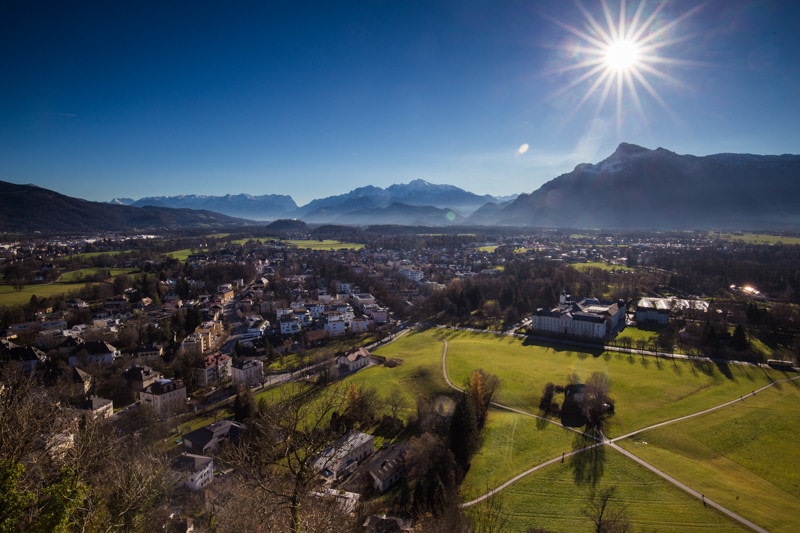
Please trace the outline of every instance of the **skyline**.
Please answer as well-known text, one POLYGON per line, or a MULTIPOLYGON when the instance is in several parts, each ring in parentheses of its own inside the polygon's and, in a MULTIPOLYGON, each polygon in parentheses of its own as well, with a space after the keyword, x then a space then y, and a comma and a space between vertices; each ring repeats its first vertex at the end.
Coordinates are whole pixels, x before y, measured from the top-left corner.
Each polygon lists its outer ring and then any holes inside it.
POLYGON ((5 80, 0 87, 0 180, 37 185, 89 200, 186 194, 288 194, 299 204, 369 185, 385 187, 418 179, 496 196, 528 193, 580 163, 595 163, 611 154, 620 141, 697 156, 723 152, 769 154, 800 153, 800 26, 800 6, 778 1, 636 2, 566 2, 545 1, 493 3, 477 1, 469 3, 384 2, 379 4, 339 3, 335 10, 291 3, 239 3, 222 9, 209 1, 190 4, 54 2, 34 7, 27 2, 8 2, 0 19, 0 70, 5 80), (598 45, 617 28, 642 29, 636 58, 610 63, 598 45))

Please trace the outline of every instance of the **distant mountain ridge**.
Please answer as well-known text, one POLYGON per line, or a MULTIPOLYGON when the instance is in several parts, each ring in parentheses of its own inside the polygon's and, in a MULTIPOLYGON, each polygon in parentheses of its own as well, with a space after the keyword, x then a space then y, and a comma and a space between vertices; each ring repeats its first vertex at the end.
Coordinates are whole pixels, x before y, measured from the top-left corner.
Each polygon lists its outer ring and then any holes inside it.
MULTIPOLYGON (((311 223, 338 223, 353 216, 361 220, 363 210, 367 210, 382 223, 393 224, 402 219, 397 213, 397 208, 389 208, 395 204, 417 207, 426 207, 453 211, 453 215, 440 215, 435 211, 427 212, 422 218, 447 223, 458 220, 478 209, 488 202, 498 202, 496 198, 489 195, 477 195, 452 185, 433 184, 418 178, 406 184, 394 184, 384 189, 370 185, 354 189, 347 193, 314 200, 299 208, 290 196, 273 194, 257 196, 242 194, 218 196, 192 195, 147 197, 136 200, 128 198, 115 198, 108 203, 137 206, 153 206, 179 208, 203 209, 228 215, 255 220, 273 220, 283 218, 299 218, 311 223)), ((418 209, 414 217, 420 216, 418 209)))
POLYGON ((622 142, 610 156, 596 164, 582 163, 529 194, 502 198, 475 194, 451 185, 437 185, 421 180, 386 187, 364 186, 341 195, 314 200, 299 208, 289 195, 250 195, 150 197, 138 200, 116 199, 106 204, 71 198, 34 186, 0 182, 0 231, 77 231, 169 227, 217 227, 253 223, 219 213, 249 213, 247 218, 262 220, 295 219, 312 224, 352 225, 497 226, 625 229, 777 229, 800 228, 800 155, 717 154, 706 156, 680 155, 660 147, 654 150, 622 142), (200 211, 188 206, 206 206, 200 211))
POLYGON ((152 207, 138 207, 89 201, 70 197, 33 185, 21 185, 0 181, 0 231, 27 233, 40 232, 49 233, 149 230, 184 228, 216 228, 246 225, 248 221, 208 211, 152 207))
POLYGON ((256 196, 245 194, 214 196, 187 194, 189 195, 147 197, 136 200, 125 198, 116 198, 108 202, 114 204, 130 205, 138 207, 150 206, 206 210, 216 212, 231 216, 256 220, 269 220, 289 217, 298 207, 290 196, 273 194, 256 196))
POLYGON ((653 150, 622 142, 611 156, 597 164, 580 164, 571 172, 553 179, 534 192, 522 195, 485 221, 491 224, 549 227, 584 227, 618 229, 634 228, 651 229, 731 229, 754 228, 762 229, 800 227, 800 155, 784 155, 718 154, 706 156, 680 155, 662 148, 653 150))

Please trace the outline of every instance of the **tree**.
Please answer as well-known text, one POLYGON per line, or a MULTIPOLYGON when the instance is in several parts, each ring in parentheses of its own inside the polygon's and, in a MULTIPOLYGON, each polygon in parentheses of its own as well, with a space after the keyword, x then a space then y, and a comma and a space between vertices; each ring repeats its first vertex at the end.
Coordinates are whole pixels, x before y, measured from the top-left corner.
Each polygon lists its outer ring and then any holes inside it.
POLYGON ((500 382, 497 376, 486 372, 482 369, 477 369, 471 373, 468 381, 466 393, 468 401, 470 401, 474 410, 478 430, 481 431, 485 424, 487 416, 488 408, 500 387, 500 382))
POLYGON ((625 507, 613 505, 611 501, 616 493, 616 486, 612 486, 597 490, 593 490, 590 494, 585 507, 581 510, 582 514, 590 520, 594 526, 595 533, 623 533, 631 531, 631 525, 629 521, 625 507))
POLYGON ((238 422, 245 422, 255 416, 257 412, 257 409, 254 395, 248 388, 241 388, 234 399, 233 410, 234 419, 238 422))
POLYGON ((26 510, 33 500, 33 494, 19 486, 24 470, 23 465, 8 460, 4 458, 0 460, 0 508, 2 512, 0 516, 0 533, 10 533, 23 530, 22 525, 26 510))
POLYGON ((312 482, 318 473, 315 462, 325 448, 346 433, 346 429, 330 423, 333 414, 342 412, 347 394, 338 387, 331 387, 303 392, 291 387, 281 388, 281 396, 276 403, 259 402, 258 414, 248 423, 248 428, 239 445, 227 447, 221 458, 224 463, 236 468, 236 475, 240 483, 263 493, 274 509, 273 522, 283 524, 291 533, 299 533, 320 502, 311 496, 312 482))
POLYGON ((605 372, 593 372, 585 384, 584 393, 582 403, 583 413, 589 426, 601 429, 608 414, 613 413, 614 405, 608 394, 610 387, 610 380, 605 372))
POLYGON ((741 324, 737 324, 731 339, 731 343, 734 349, 741 351, 746 349, 750 346, 744 328, 741 324))
POLYGON ((406 457, 406 463, 408 471, 407 480, 412 509, 419 514, 429 512, 435 515, 447 508, 449 501, 457 498, 458 481, 461 476, 455 458, 451 452, 440 438, 429 433, 424 433, 419 437, 412 437, 406 457))

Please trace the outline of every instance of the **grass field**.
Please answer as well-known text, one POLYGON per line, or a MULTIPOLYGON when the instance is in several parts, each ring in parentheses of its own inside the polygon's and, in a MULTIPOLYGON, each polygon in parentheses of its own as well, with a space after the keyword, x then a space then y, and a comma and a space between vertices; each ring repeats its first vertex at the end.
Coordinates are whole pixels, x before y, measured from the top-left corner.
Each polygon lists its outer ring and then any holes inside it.
POLYGON ((720 233, 719 238, 723 240, 743 242, 749 244, 766 244, 771 245, 778 244, 795 245, 800 244, 800 236, 790 236, 750 233, 735 234, 731 233, 720 233))
POLYGON ((204 249, 182 249, 170 252, 166 254, 169 257, 176 259, 180 261, 186 261, 191 254, 198 253, 206 253, 210 250, 204 249))
POLYGON ((569 375, 575 373, 583 382, 595 371, 605 372, 611 380, 610 396, 616 401, 615 413, 606 432, 610 436, 619 435, 679 416, 696 412, 749 393, 779 377, 779 372, 742 365, 718 365, 707 362, 693 362, 607 352, 594 354, 576 351, 558 346, 525 345, 515 337, 496 337, 492 335, 446 330, 440 332, 448 341, 448 371, 454 383, 462 383, 473 369, 481 368, 500 377, 502 385, 499 395, 499 402, 535 413, 543 388, 548 381, 564 385, 569 375))
POLYGON ((715 501, 769 530, 791 532, 800 530, 800 515, 786 510, 800 508, 800 447, 795 445, 797 424, 800 420, 800 389, 796 383, 783 383, 752 396, 739 403, 703 416, 642 433, 620 443, 625 448, 715 501))
POLYGON ((90 278, 99 272, 109 272, 112 278, 121 274, 132 274, 138 271, 136 269, 114 268, 86 268, 64 273, 60 278, 59 282, 66 283, 77 283, 90 278))
POLYGON ((632 347, 637 348, 637 341, 644 340, 647 344, 656 337, 659 331, 654 330, 642 329, 635 327, 627 326, 618 336, 617 340, 624 337, 632 338, 633 343, 632 347))
POLYGON ((335 240, 326 239, 324 240, 284 240, 283 242, 294 246, 300 249, 305 249, 321 251, 332 251, 344 249, 353 250, 360 250, 364 248, 364 244, 354 243, 348 243, 335 240))
MULTIPOLYGON (((749 530, 711 508, 704 508, 700 502, 620 454, 606 450, 600 465, 603 475, 597 489, 614 485, 618 489, 612 504, 625 507, 634 531, 682 532, 732 532, 749 530)), ((498 497, 506 522, 504 531, 523 532, 528 528, 542 527, 552 531, 574 532, 578 533, 594 531, 593 525, 581 512, 592 489, 592 483, 576 483, 572 461, 568 460, 563 464, 557 463, 529 475, 500 493, 498 497)))
POLYGON ((22 291, 18 291, 13 287, 9 285, 0 285, 0 306, 10 306, 23 305, 28 303, 33 295, 36 295, 39 299, 58 296, 79 290, 83 285, 79 284, 61 283, 54 283, 50 284, 43 284, 25 285, 22 291))
MULTIPOLYGON (((433 396, 445 392, 441 374, 443 339, 448 339, 448 373, 453 381, 461 384, 472 369, 483 368, 501 378, 500 402, 535 413, 545 382, 565 383, 567 375, 574 371, 584 380, 593 371, 602 370, 612 378, 611 396, 616 400, 616 412, 607 430, 611 437, 704 409, 750 394, 754 389, 785 377, 784 373, 742 365, 722 365, 605 353, 590 354, 551 346, 526 345, 517 338, 449 330, 433 329, 410 335, 375 352, 404 360, 397 368, 373 367, 348 379, 377 389, 382 396, 397 387, 413 405, 416 394, 433 396)), ((781 384, 728 408, 625 440, 624 445, 712 499, 772 531, 792 531, 800 529, 794 510, 800 507, 800 475, 796 466, 800 457, 797 446, 776 461, 764 459, 784 453, 800 418, 800 386, 781 384)), ((591 523, 580 513, 594 480, 600 486, 617 485, 619 502, 624 502, 636 531, 738 531, 744 528, 609 448, 603 450, 592 463, 592 476, 577 476, 576 462, 568 458, 563 466, 559 462, 529 475, 500 493, 510 531, 520 531, 537 525, 560 531, 591 531, 591 523)), ((474 457, 461 489, 463 502, 534 466, 555 458, 581 444, 576 434, 529 417, 494 409, 490 413, 481 448, 474 457)))
POLYGON ((604 262, 593 261, 595 262, 575 263, 570 263, 569 265, 578 270, 585 270, 591 268, 597 268, 603 270, 610 271, 615 270, 624 269, 625 267, 618 265, 614 265, 604 262))

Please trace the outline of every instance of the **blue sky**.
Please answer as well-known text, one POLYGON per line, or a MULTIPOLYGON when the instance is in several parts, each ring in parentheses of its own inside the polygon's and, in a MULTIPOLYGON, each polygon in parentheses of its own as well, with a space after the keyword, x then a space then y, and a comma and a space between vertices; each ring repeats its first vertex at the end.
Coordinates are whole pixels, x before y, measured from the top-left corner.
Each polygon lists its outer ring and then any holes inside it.
MULTIPOLYGON (((602 161, 621 141, 698 155, 725 152, 772 154, 800 153, 800 2, 771 0, 645 1, 639 13, 640 43, 638 66, 639 77, 631 77, 637 97, 623 83, 618 106, 614 82, 603 100, 604 84, 591 88, 608 67, 601 63, 596 74, 576 83, 593 68, 580 62, 596 57, 598 30, 618 25, 621 2, 608 0, 609 24, 600 1, 537 0, 521 1, 454 0, 450 1, 233 2, 116 0, 39 2, 5 0, 0 7, 0 180, 30 183, 89 200, 183 194, 289 194, 299 204, 366 185, 386 186, 418 179, 456 185, 476 193, 502 195, 532 191, 578 163, 602 161)), ((629 28, 641 2, 628 0, 624 18, 629 28)))

